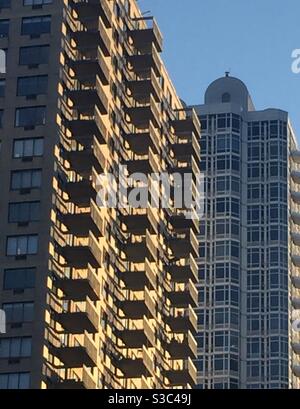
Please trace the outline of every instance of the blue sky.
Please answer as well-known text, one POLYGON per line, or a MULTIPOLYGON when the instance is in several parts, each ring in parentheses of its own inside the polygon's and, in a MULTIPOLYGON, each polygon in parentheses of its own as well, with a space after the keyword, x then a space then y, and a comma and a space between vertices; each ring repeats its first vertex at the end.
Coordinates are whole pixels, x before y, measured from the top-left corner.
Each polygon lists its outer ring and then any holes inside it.
POLYGON ((156 17, 164 37, 164 48, 163 57, 171 77, 181 98, 190 104, 202 103, 205 90, 210 83, 230 69, 231 75, 239 78, 245 82, 252 96, 256 109, 264 109, 268 107, 278 108, 288 111, 300 142, 300 74, 294 74, 291 69, 292 61, 291 54, 294 49, 300 49, 300 0, 139 0, 139 4, 143 12, 149 11, 156 17))

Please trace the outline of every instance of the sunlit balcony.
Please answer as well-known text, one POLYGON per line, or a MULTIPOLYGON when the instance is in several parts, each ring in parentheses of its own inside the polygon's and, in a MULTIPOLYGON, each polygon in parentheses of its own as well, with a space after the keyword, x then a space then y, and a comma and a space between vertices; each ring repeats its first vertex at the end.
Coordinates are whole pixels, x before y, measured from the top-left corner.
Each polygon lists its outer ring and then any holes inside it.
POLYGON ((300 171, 292 171, 291 174, 292 179, 295 183, 300 184, 300 171))
POLYGON ((298 204, 300 204, 300 192, 298 192, 292 191, 291 194, 291 196, 294 202, 298 204))
POLYGON ((300 355, 300 345, 299 341, 298 343, 293 342, 295 343, 292 343, 292 347, 294 352, 298 355, 300 355))
POLYGON ((148 102, 151 94, 158 103, 161 99, 162 91, 160 83, 153 70, 151 70, 151 74, 149 78, 145 79, 130 80, 126 82, 127 89, 130 91, 130 96, 134 98, 137 102, 142 103, 148 102))
POLYGON ((175 234, 168 238, 168 244, 172 251, 175 256, 179 258, 187 258, 191 252, 195 257, 199 257, 199 242, 195 234, 191 228, 188 233, 175 234))
POLYGON ((78 142, 84 145, 90 146, 92 138, 93 138, 95 134, 102 144, 105 141, 102 135, 101 131, 97 125, 94 119, 75 119, 69 120, 65 119, 63 122, 65 127, 70 131, 73 139, 78 142))
POLYGON ((292 255, 292 260, 293 264, 297 267, 300 267, 300 256, 298 255, 292 255))
POLYGON ((187 258, 185 262, 186 263, 180 264, 182 263, 174 263, 167 266, 166 265, 166 269, 170 274, 172 278, 172 281, 177 282, 185 282, 190 279, 197 283, 198 279, 198 267, 195 259, 191 253, 188 260, 187 258))
POLYGON ((292 296, 292 305, 294 309, 299 310, 300 308, 300 297, 298 297, 294 296, 293 298, 292 296))
MULTIPOLYGON (((128 327, 128 328, 123 327, 125 328, 120 329, 120 328, 114 330, 114 335, 115 333, 116 337, 120 339, 127 348, 132 348, 136 349, 141 348, 144 346, 147 341, 145 334, 143 329, 135 327, 133 323, 133 321, 128 327)), ((129 322, 131 321, 126 321, 129 322)))
POLYGON ((143 326, 145 334, 148 340, 152 347, 155 347, 156 345, 156 332, 152 325, 151 324, 149 319, 145 317, 144 318, 144 322, 143 326))
POLYGON ((61 186, 62 189, 69 197, 68 201, 72 202, 77 205, 86 207, 90 204, 90 199, 95 196, 95 192, 93 189, 90 181, 86 179, 76 182, 66 181, 68 182, 63 182, 61 186))
POLYGON ((291 152, 291 157, 295 163, 300 164, 300 151, 296 150, 291 152))
POLYGON ((295 376, 300 377, 300 364, 294 364, 292 368, 293 372, 295 376))
POLYGON ((153 26, 152 27, 142 28, 131 30, 129 34, 133 44, 136 49, 141 52, 150 52, 154 43, 156 48, 160 53, 162 50, 162 42, 163 42, 161 33, 159 29, 155 20, 151 17, 147 18, 138 18, 134 20, 138 21, 143 20, 146 24, 149 23, 153 26))
POLYGON ((127 61, 129 69, 130 70, 140 77, 147 78, 151 72, 151 69, 153 69, 156 75, 159 76, 161 75, 161 71, 162 65, 158 52, 155 46, 153 44, 151 48, 146 54, 136 54, 127 56, 127 61))
POLYGON ((99 18, 98 28, 85 30, 77 30, 70 33, 70 37, 72 41, 73 49, 77 48, 79 50, 89 48, 96 48, 100 46, 103 53, 106 57, 110 56, 111 44, 111 40, 110 35, 107 30, 101 18, 99 18))
POLYGON ((143 315, 147 313, 147 309, 144 300, 129 294, 126 297, 124 293, 122 296, 119 296, 119 300, 115 302, 118 308, 119 308, 127 319, 140 319, 144 316, 143 315))
POLYGON ((90 333, 97 333, 99 329, 99 323, 100 319, 96 308, 90 299, 86 297, 85 308, 81 310, 78 306, 74 311, 53 312, 53 318, 64 328, 65 332, 72 334, 81 334, 85 332, 90 333))
POLYGON ((174 387, 177 386, 187 385, 194 386, 197 382, 197 369, 190 358, 182 364, 175 363, 166 368, 163 373, 168 380, 170 385, 174 387))
POLYGON ((83 345, 78 342, 76 346, 64 346, 56 347, 51 345, 49 348, 50 353, 55 356, 63 363, 64 367, 68 369, 73 368, 81 368, 82 366, 91 367, 95 367, 97 364, 97 350, 96 346, 88 334, 85 333, 83 345))
POLYGON ((187 108, 189 109, 184 109, 177 111, 177 118, 171 122, 172 125, 174 129, 175 135, 179 136, 184 135, 195 133, 196 137, 201 135, 201 126, 200 121, 197 114, 194 109, 187 108))
POLYGON ((144 155, 148 154, 149 146, 157 154, 160 144, 160 135, 158 130, 153 126, 150 121, 149 130, 143 132, 139 132, 128 134, 124 134, 124 138, 129 144, 131 150, 135 153, 139 155, 144 155))
POLYGON ((298 233, 292 232, 291 234, 293 243, 297 246, 300 246, 300 234, 298 233))
POLYGON ((171 311, 167 313, 165 310, 164 321, 170 326, 171 330, 175 333, 185 333, 189 331, 194 332, 192 331, 197 331, 197 324, 198 320, 197 315, 194 310, 190 305, 184 312, 175 312, 175 309, 170 309, 171 311))
POLYGON ((300 289, 300 276, 293 276, 292 279, 293 286, 298 289, 300 289))
POLYGON ((85 268, 89 263, 92 267, 97 268, 102 265, 102 249, 98 241, 92 232, 90 230, 88 239, 77 242, 79 243, 69 244, 58 248, 59 254, 64 257, 65 260, 68 265, 79 268, 85 268))
POLYGON ((181 307, 189 307, 187 306, 192 305, 195 307, 199 306, 198 305, 198 292, 196 287, 192 280, 191 281, 190 279, 188 284, 184 284, 184 289, 180 288, 180 286, 177 290, 176 285, 172 284, 166 284, 168 291, 166 294, 167 297, 170 301, 172 306, 181 307))
POLYGON ((84 176, 90 175, 89 174, 93 165, 93 159, 92 150, 89 148, 86 149, 80 150, 74 150, 68 151, 65 149, 61 149, 60 155, 63 159, 68 161, 72 169, 77 173, 84 176))
POLYGON ((195 338, 190 331, 182 336, 174 336, 171 341, 163 341, 162 344, 163 348, 168 351, 172 359, 175 360, 186 359, 190 357, 197 358, 197 344, 195 338))
POLYGON ((157 127, 160 122, 160 112, 157 104, 154 99, 152 95, 150 97, 150 104, 144 105, 139 105, 131 107, 132 106, 124 108, 130 119, 129 122, 138 128, 144 129, 148 129, 151 120, 157 127))
POLYGON ((85 58, 78 56, 77 59, 67 59, 66 63, 69 68, 69 73, 71 77, 77 80, 82 83, 88 83, 92 84, 96 82, 95 81, 96 76, 98 76, 104 85, 108 85, 110 80, 110 72, 109 67, 107 61, 107 57, 105 57, 100 47, 98 47, 97 52, 95 56, 90 58, 85 58))
POLYGON ((88 19, 92 18, 98 15, 100 15, 104 22, 107 28, 111 27, 112 21, 112 11, 109 6, 109 1, 105 0, 72 0, 69 4, 70 8, 75 11, 79 20, 84 21, 88 19))
POLYGON ((68 277, 56 279, 54 282, 55 287, 60 289, 64 294, 63 299, 66 300, 80 301, 84 301, 87 297, 93 301, 99 300, 101 296, 100 285, 100 278, 97 274, 97 270, 89 266, 86 278, 77 277, 77 278, 68 277))

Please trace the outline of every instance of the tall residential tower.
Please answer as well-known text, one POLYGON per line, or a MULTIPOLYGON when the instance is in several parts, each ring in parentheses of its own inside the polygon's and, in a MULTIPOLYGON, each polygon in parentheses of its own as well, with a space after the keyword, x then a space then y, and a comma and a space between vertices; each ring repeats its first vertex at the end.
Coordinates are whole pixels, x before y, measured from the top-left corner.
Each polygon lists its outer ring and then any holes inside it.
POLYGON ((194 111, 183 108, 159 55, 162 50, 162 37, 154 18, 142 16, 135 0, 0 0, 0 48, 5 49, 7 58, 7 74, 0 77, 0 136, 1 142, 0 165, 1 194, 0 201, 0 308, 6 312, 7 332, 0 336, 0 389, 21 388, 190 388, 196 384, 197 376, 193 360, 197 355, 197 345, 194 336, 198 324, 194 309, 197 304, 198 215, 186 220, 186 207, 175 208, 174 198, 175 180, 170 176, 170 194, 168 206, 162 207, 164 186, 161 182, 146 198, 157 206, 104 208, 97 205, 98 175, 104 173, 113 175, 120 191, 126 178, 129 182, 129 191, 146 183, 130 176, 138 172, 148 177, 153 173, 193 174, 191 190, 196 199, 196 176, 200 160, 200 123, 194 111), (119 165, 127 166, 127 174, 119 176, 119 165))
POLYGON ((211 84, 206 91, 204 104, 196 107, 202 125, 201 148, 201 168, 206 174, 206 218, 201 224, 199 270, 199 310, 198 359, 197 363, 199 388, 213 389, 244 388, 299 388, 299 333, 294 328, 300 306, 300 274, 299 247, 299 192, 299 157, 296 140, 287 113, 277 109, 256 111, 246 86, 239 80, 226 75, 211 84))

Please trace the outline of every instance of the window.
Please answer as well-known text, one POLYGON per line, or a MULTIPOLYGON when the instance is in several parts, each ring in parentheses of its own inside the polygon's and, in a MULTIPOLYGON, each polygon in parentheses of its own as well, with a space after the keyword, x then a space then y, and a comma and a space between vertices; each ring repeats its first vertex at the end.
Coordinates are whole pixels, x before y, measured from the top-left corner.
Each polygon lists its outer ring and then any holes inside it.
POLYGON ((9 33, 9 20, 7 19, 1 19, 0 22, 0 38, 7 37, 8 37, 9 33))
POLYGON ((17 269, 8 269, 4 271, 4 281, 3 286, 4 290, 19 290, 30 289, 34 288, 35 284, 35 268, 19 268, 17 269))
POLYGON ((32 302, 17 302, 15 303, 6 303, 2 305, 2 309, 3 309, 6 315, 6 322, 9 323, 15 323, 32 322, 34 317, 34 303, 32 302))
POLYGON ((10 203, 9 206, 9 214, 8 218, 10 223, 22 223, 29 222, 38 221, 40 217, 40 202, 23 202, 21 203, 10 203))
POLYGON ((11 6, 11 0, 0 0, 0 9, 3 8, 10 8, 11 6))
POLYGON ((11 177, 11 190, 29 189, 34 188, 39 188, 41 185, 41 171, 42 170, 39 169, 35 170, 29 170, 13 171, 11 177))
POLYGON ((0 358, 20 358, 29 357, 31 356, 32 342, 32 338, 30 337, 16 337, 12 338, 6 338, 0 339, 0 358))
POLYGON ((12 236, 7 238, 7 242, 6 255, 9 256, 13 256, 32 255, 37 254, 38 248, 38 236, 36 235, 26 235, 22 236, 12 236))
POLYGON ((20 139, 14 140, 13 147, 13 158, 22 158, 35 157, 39 157, 43 155, 43 142, 44 142, 43 138, 28 138, 24 139, 20 139))
POLYGON ((52 0, 23 0, 23 5, 26 6, 33 5, 31 6, 40 5, 51 4, 52 2, 52 0))
POLYGON ((24 35, 38 36, 42 34, 49 33, 50 33, 51 29, 51 16, 34 16, 36 17, 32 17, 24 18, 22 19, 22 23, 21 34, 24 35))
POLYGON ((17 373, 8 373, 0 374, 0 390, 3 389, 29 389, 30 383, 30 373, 26 372, 19 372, 17 373))
POLYGON ((25 96, 40 95, 45 94, 47 93, 48 81, 48 76, 46 75, 39 75, 41 76, 22 77, 18 78, 17 87, 17 96, 25 96))
POLYGON ((39 46, 38 46, 21 47, 19 53, 19 64, 22 65, 32 65, 47 64, 49 61, 49 45, 41 45, 39 46))
POLYGON ((222 96, 222 103, 229 103, 231 100, 231 95, 228 93, 224 93, 222 96))
POLYGON ((5 95, 5 79, 0 79, 0 97, 4 97, 5 95))
POLYGON ((15 122, 15 126, 18 127, 32 127, 41 125, 45 125, 46 119, 46 107, 44 106, 38 106, 36 107, 30 107, 18 108, 16 109, 15 122))

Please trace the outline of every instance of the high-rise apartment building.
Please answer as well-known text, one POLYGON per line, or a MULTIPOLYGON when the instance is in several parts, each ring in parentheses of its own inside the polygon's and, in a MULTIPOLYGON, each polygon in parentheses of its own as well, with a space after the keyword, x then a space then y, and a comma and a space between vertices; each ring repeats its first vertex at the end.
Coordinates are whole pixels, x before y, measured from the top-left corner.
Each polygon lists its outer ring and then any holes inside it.
POLYGON ((167 209, 161 205, 164 189, 163 183, 157 186, 158 195, 149 194, 149 202, 158 196, 157 206, 104 208, 97 205, 98 175, 107 172, 115 176, 119 187, 125 181, 119 176, 119 165, 127 166, 130 191, 142 183, 129 175, 139 172, 148 176, 152 173, 193 173, 192 198, 196 198, 196 177, 200 160, 200 122, 195 112, 184 107, 177 96, 159 55, 162 49, 162 37, 154 19, 143 16, 134 0, 0 0, 0 48, 6 49, 7 73, 0 78, 0 136, 1 142, 0 165, 1 194, 0 199, 0 308, 6 312, 6 333, 0 336, 0 389, 19 388, 187 388, 196 385, 197 375, 193 360, 197 355, 197 345, 194 337, 197 327, 197 317, 194 310, 197 302, 198 217, 187 220, 184 204, 176 210, 174 199, 175 183, 171 177, 171 193, 167 209))
POLYGON ((199 388, 212 389, 245 388, 268 389, 277 388, 299 388, 299 334, 296 321, 299 313, 299 237, 299 156, 296 139, 286 112, 276 109, 256 111, 246 86, 239 80, 226 75, 211 84, 206 91, 204 104, 196 107, 202 125, 201 148, 201 170, 205 172, 206 212, 205 220, 201 222, 199 272, 199 331, 197 339, 199 356, 197 363, 199 388))

